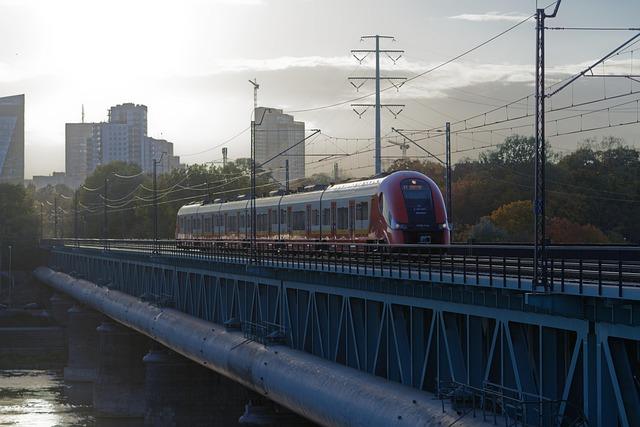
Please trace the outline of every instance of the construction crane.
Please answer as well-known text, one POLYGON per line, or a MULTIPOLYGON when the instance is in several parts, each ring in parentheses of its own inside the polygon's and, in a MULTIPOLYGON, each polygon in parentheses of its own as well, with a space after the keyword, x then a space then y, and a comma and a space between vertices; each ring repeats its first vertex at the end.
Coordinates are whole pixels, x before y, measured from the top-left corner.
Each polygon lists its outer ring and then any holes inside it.
POLYGON ((249 82, 253 85, 254 89, 254 111, 257 107, 257 93, 260 86, 259 85, 256 78, 253 79, 255 80, 249 80, 249 82))
POLYGON ((409 145, 406 139, 402 142, 394 141, 390 139, 388 141, 389 143, 400 147, 402 151, 402 159, 406 159, 406 156, 407 150, 409 147, 409 145))

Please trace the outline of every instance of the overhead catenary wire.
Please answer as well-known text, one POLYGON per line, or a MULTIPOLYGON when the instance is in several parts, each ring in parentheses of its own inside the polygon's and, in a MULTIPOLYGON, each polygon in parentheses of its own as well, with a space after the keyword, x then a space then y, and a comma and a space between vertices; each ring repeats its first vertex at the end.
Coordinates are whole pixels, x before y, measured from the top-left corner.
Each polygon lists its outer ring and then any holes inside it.
MULTIPOLYGON (((407 79, 404 83, 407 83, 423 76, 431 73, 445 66, 458 60, 463 57, 472 53, 517 28, 535 17, 535 13, 516 23, 504 30, 498 33, 484 41, 464 51, 457 55, 407 79)), ((298 113, 314 111, 337 107, 355 102, 373 96, 376 92, 372 92, 365 95, 343 101, 321 106, 286 111, 289 113, 298 113)), ((383 92, 396 87, 392 85, 389 85, 379 91, 383 92)), ((554 1, 546 6, 545 9, 555 5, 558 1, 554 1)))

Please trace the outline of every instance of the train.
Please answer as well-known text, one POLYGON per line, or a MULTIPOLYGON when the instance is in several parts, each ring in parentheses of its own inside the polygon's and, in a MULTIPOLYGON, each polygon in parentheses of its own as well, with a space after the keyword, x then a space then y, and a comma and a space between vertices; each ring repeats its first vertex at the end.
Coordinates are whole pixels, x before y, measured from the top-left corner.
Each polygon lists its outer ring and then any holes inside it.
MULTIPOLYGON (((400 244, 450 244, 450 232, 444 200, 440 189, 432 179, 417 171, 397 171, 382 177, 331 185, 321 189, 263 197, 255 199, 256 239, 267 241, 307 241, 400 244)), ((199 202, 188 204, 179 208, 176 224, 176 241, 217 240, 243 241, 251 239, 251 199, 211 203, 199 202)))

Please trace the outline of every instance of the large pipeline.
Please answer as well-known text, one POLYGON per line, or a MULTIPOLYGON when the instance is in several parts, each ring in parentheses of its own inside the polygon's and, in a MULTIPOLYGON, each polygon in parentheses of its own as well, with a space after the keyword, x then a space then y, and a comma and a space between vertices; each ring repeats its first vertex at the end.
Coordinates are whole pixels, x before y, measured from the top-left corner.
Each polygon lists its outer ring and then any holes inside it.
POLYGON ((265 346, 247 339, 239 332, 229 332, 222 326, 196 318, 176 310, 154 306, 126 294, 98 286, 92 282, 81 280, 45 267, 39 267, 33 272, 40 281, 129 327, 157 341, 188 358, 213 370, 263 395, 314 422, 327 426, 420 426, 477 425, 481 423, 470 414, 463 418, 450 408, 445 412, 440 402, 431 394, 393 382, 281 345, 265 346))

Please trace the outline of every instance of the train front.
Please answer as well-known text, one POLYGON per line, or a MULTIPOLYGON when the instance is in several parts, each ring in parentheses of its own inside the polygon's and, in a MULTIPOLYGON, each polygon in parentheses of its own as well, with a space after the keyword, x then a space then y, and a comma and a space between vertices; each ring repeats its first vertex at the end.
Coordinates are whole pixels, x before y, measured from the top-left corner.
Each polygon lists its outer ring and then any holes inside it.
POLYGON ((378 198, 378 206, 381 216, 377 222, 378 230, 389 244, 450 244, 450 233, 444 200, 440 190, 433 180, 421 173, 413 171, 398 171, 384 178, 380 184, 378 198))

